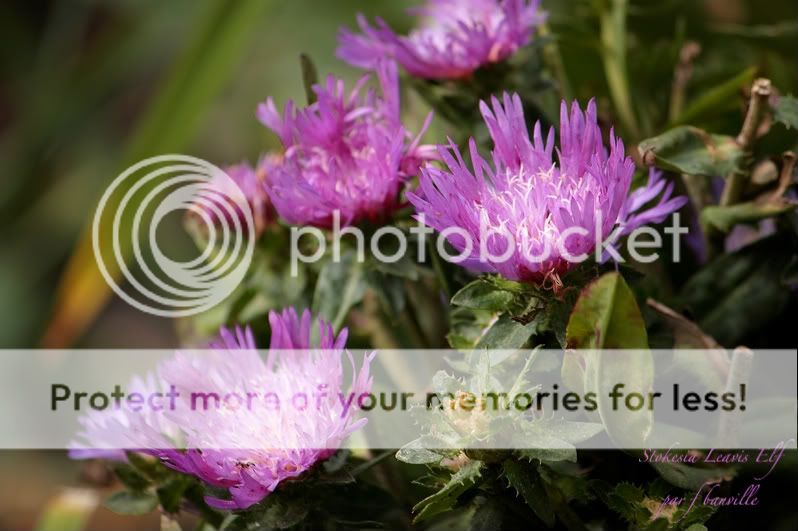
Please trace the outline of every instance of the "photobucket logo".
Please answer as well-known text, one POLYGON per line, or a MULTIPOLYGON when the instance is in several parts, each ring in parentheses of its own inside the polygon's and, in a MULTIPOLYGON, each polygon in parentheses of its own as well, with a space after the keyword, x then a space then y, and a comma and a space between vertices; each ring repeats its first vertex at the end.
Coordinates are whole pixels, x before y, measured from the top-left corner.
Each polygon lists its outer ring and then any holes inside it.
POLYGON ((92 244, 98 266, 107 283, 123 300, 144 312, 165 317, 182 317, 197 314, 212 308, 230 295, 243 279, 249 267, 254 252, 255 226, 252 211, 242 191, 233 179, 222 170, 209 162, 190 156, 175 154, 148 158, 130 167, 116 178, 102 196, 94 217, 92 227, 92 244), (168 214, 190 212, 202 225, 205 246, 200 255, 184 262, 167 257, 158 244, 157 229, 168 214), (124 290, 112 271, 119 272, 130 288, 124 290), (127 266, 131 258, 136 267, 135 271, 127 266))
MULTIPOLYGON (((618 263, 627 262, 619 248, 624 237, 623 246, 630 258, 640 263, 650 263, 660 259, 659 251, 671 244, 670 256, 675 264, 680 261, 680 237, 689 232, 688 227, 682 225, 679 213, 673 215, 671 224, 664 228, 665 237, 652 227, 645 225, 629 230, 619 225, 609 231, 603 230, 602 212, 597 210, 592 231, 582 226, 573 226, 554 234, 549 233, 531 234, 524 232, 513 234, 504 226, 494 226, 486 218, 482 218, 477 232, 457 226, 444 227, 435 237, 435 249, 444 260, 458 264, 468 263, 499 264, 521 260, 528 264, 539 264, 544 271, 546 266, 564 261, 574 264, 584 262, 592 258, 601 263, 611 260, 618 263), (669 235, 671 242, 665 242, 669 235)), ((426 225, 423 213, 418 215, 417 224, 406 232, 394 226, 380 227, 367 238, 362 230, 355 226, 341 227, 340 211, 334 211, 332 229, 328 238, 321 229, 314 227, 291 227, 291 275, 298 275, 299 263, 312 263, 321 260, 327 253, 328 239, 332 247, 331 257, 333 262, 340 262, 343 237, 352 237, 355 242, 358 262, 364 262, 367 245, 373 258, 382 263, 391 264, 398 262, 410 253, 415 253, 416 262, 425 262, 427 250, 427 237, 435 233, 434 229, 426 225), (303 247, 299 244, 304 236, 312 236, 316 245, 303 247), (389 239, 395 240, 390 254, 383 251, 382 243, 389 239), (413 235, 414 246, 408 234, 413 235)))

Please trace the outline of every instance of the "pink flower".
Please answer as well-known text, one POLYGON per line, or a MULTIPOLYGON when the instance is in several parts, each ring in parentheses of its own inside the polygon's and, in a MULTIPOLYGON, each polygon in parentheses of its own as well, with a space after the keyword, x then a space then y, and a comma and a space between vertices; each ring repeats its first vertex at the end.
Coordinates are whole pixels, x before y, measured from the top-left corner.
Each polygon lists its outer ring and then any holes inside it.
POLYGON ((426 223, 441 232, 454 226, 465 233, 454 231, 446 238, 454 248, 465 254, 463 265, 483 272, 496 272, 509 279, 538 282, 552 279, 556 285, 560 276, 577 262, 571 258, 594 252, 597 241, 604 242, 617 227, 622 235, 646 223, 659 222, 686 203, 685 197, 671 198, 672 185, 666 186, 660 174, 652 173, 647 186, 629 194, 635 163, 625 155, 623 142, 610 131, 608 152, 604 147, 596 116, 595 102, 591 99, 585 112, 574 102, 569 113, 566 103, 562 101, 559 138, 555 159, 554 129, 550 130, 544 142, 540 122, 535 124, 532 139, 527 129, 520 97, 505 94, 502 102, 493 97, 491 108, 483 101, 480 108, 494 144, 491 164, 478 153, 474 139, 470 141, 471 168, 467 165, 457 145, 440 146, 440 155, 446 167, 426 166, 421 172, 419 191, 407 195, 426 223), (654 207, 645 206, 661 193, 662 197, 654 207))
POLYGON ((373 69, 378 61, 386 57, 393 58, 413 76, 431 79, 453 79, 467 76, 482 66, 502 61, 530 42, 535 28, 545 21, 546 14, 539 9, 539 0, 429 0, 423 7, 409 10, 410 14, 425 18, 426 24, 405 36, 399 36, 381 19, 377 18, 375 27, 371 27, 362 15, 358 16, 358 22, 363 34, 357 35, 344 28, 340 31, 337 55, 345 61, 357 67, 373 69))
POLYGON ((282 162, 272 168, 265 187, 273 204, 281 217, 290 223, 328 228, 332 227, 334 212, 338 212, 343 226, 363 220, 380 221, 401 206, 399 196, 407 179, 417 173, 419 165, 431 155, 430 149, 419 145, 419 137, 413 139, 400 122, 399 89, 396 67, 393 62, 381 62, 377 70, 382 93, 381 97, 371 90, 361 93, 367 78, 362 78, 348 95, 342 81, 329 76, 325 85, 315 85, 314 90, 318 98, 316 102, 298 110, 290 100, 281 115, 270 98, 258 107, 257 115, 260 121, 279 135, 286 150, 282 162))
MULTIPOLYGON (((105 411, 92 416, 85 422, 81 436, 90 443, 75 446, 73 457, 123 458, 123 450, 139 451, 158 457, 168 466, 182 473, 192 475, 211 486, 228 490, 230 498, 206 497, 208 504, 219 509, 244 509, 260 501, 286 480, 298 477, 319 462, 331 456, 348 436, 366 423, 366 419, 358 417, 357 401, 346 401, 348 397, 370 392, 372 382, 368 367, 374 355, 365 356, 359 371, 349 351, 345 352, 346 329, 336 336, 329 324, 319 320, 318 348, 311 348, 311 314, 307 310, 299 317, 292 307, 280 313, 270 312, 271 344, 265 360, 258 351, 251 330, 238 328, 234 330, 222 329, 208 351, 181 351, 158 367, 158 380, 177 394, 175 409, 136 414, 128 410, 105 411), (341 358, 346 352, 352 372, 352 383, 348 391, 343 388, 344 367, 341 358), (305 403, 295 401, 298 395, 304 395, 305 403)), ((146 384, 138 383, 136 389, 151 391, 159 387, 149 380, 146 384)))

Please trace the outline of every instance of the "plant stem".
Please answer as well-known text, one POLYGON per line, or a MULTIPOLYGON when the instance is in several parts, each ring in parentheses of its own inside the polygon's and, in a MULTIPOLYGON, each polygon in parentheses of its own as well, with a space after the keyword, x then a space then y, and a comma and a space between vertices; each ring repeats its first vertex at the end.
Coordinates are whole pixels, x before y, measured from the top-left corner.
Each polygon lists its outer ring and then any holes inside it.
POLYGON ((637 141, 640 137, 640 133, 632 106, 626 64, 626 17, 628 0, 608 0, 601 3, 599 14, 600 19, 602 52, 604 67, 611 98, 623 128, 637 141))
MULTIPOLYGON (((771 84, 768 79, 760 78, 755 81, 752 87, 750 103, 740 134, 736 138, 737 143, 748 158, 750 158, 758 130, 767 113, 768 107, 768 100, 771 94, 771 84)), ((749 168, 734 170, 728 177, 720 201, 720 206, 730 206, 739 202, 750 174, 749 168)))

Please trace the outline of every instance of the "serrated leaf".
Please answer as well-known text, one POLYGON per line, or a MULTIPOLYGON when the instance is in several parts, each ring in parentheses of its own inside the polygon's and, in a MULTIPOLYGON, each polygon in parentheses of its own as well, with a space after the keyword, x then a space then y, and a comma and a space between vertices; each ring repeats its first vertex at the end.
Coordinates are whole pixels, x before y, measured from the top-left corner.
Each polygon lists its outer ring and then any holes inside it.
POLYGON ((691 126, 679 126, 660 135, 643 141, 639 144, 638 148, 644 161, 666 170, 693 175, 698 175, 710 177, 725 176, 740 167, 744 154, 733 137, 713 134, 691 126))
POLYGON ((625 520, 633 524, 638 524, 648 521, 650 512, 642 505, 645 495, 644 491, 639 487, 630 483, 623 482, 616 485, 612 491, 603 498, 609 508, 617 513, 625 520))
POLYGON ((158 505, 158 499, 156 495, 148 492, 141 492, 121 491, 113 494, 106 499, 104 504, 107 508, 116 513, 126 515, 141 515, 146 514, 154 510, 158 505))
POLYGON ((511 292, 498 288, 495 284, 484 279, 478 279, 465 286, 452 297, 451 303, 457 306, 494 312, 506 311, 516 296, 511 292))
POLYGON ((781 96, 774 108, 774 119, 789 128, 794 129, 798 129, 798 99, 792 96, 781 96))
POLYGON ((554 510, 547 497, 539 475, 533 467, 512 460, 508 460, 503 463, 502 468, 510 486, 519 494, 542 522, 549 528, 553 527, 556 519, 554 510))
POLYGON ((456 504, 458 497, 477 484, 481 477, 482 462, 478 461, 469 461, 453 475, 447 483, 436 493, 422 500, 413 507, 413 511, 416 515, 413 521, 416 524, 433 516, 439 514, 452 508, 456 504))

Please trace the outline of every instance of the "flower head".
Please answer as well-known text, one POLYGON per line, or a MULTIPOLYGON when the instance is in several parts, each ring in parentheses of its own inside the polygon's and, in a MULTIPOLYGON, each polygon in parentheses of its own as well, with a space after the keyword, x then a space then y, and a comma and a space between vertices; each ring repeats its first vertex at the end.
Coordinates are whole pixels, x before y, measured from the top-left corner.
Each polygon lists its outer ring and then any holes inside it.
POLYGON ((356 35, 345 28, 340 31, 337 56, 355 66, 372 69, 382 57, 394 57, 411 75, 431 79, 452 79, 467 76, 482 66, 504 60, 530 41, 535 28, 545 20, 546 15, 539 8, 539 0, 428 0, 425 6, 409 10, 410 14, 425 17, 426 24, 403 37, 393 32, 382 19, 376 18, 376 27, 371 27, 361 14, 357 19, 363 35, 356 35))
POLYGON ((398 78, 395 63, 382 61, 377 70, 382 93, 381 98, 371 89, 362 94, 367 77, 362 78, 349 95, 345 92, 343 81, 328 76, 326 84, 313 86, 318 100, 303 109, 295 109, 293 102, 288 102, 282 115, 277 111, 271 98, 259 106, 257 114, 260 121, 279 135, 286 150, 282 162, 273 167, 265 186, 271 200, 281 217, 290 223, 328 228, 332 226, 334 212, 339 212, 342 224, 347 225, 362 220, 379 220, 399 207, 399 194, 407 178, 417 172, 420 163, 429 156, 429 149, 419 145, 419 138, 411 139, 400 120, 398 78))
POLYGON ((628 195, 635 164, 624 153, 624 144, 610 131, 608 152, 604 147, 596 116, 595 103, 591 100, 585 113, 574 101, 569 114, 567 105, 562 102, 559 141, 555 159, 554 130, 550 130, 544 142, 540 122, 536 123, 530 140, 519 96, 505 94, 502 102, 493 97, 491 108, 483 101, 480 108, 494 144, 491 164, 477 152, 475 140, 470 140, 471 168, 466 164, 458 148, 452 143, 440 147, 440 155, 446 168, 427 166, 422 170, 419 191, 407 195, 425 222, 446 235, 449 243, 464 255, 463 265, 483 271, 497 272, 509 279, 540 282, 550 278, 556 280, 575 263, 577 258, 593 251, 597 243, 606 240, 617 226, 625 233, 645 223, 659 221, 684 204, 685 198, 669 198, 672 190, 658 174, 653 174, 647 186, 628 195), (652 209, 643 207, 664 189, 663 199, 652 209))
MULTIPOLYGON (((168 466, 182 473, 193 475, 210 486, 227 490, 231 498, 205 497, 209 504, 220 509, 244 509, 260 501, 286 480, 297 477, 334 453, 347 436, 365 424, 366 420, 357 418, 357 404, 344 407, 340 396, 356 396, 370 391, 372 382, 368 368, 373 355, 365 357, 359 371, 350 353, 346 351, 352 371, 352 382, 349 391, 344 390, 344 367, 342 361, 347 334, 346 329, 336 336, 330 325, 320 320, 318 348, 311 349, 311 314, 307 310, 300 316, 291 308, 280 313, 270 312, 271 344, 265 360, 259 353, 250 329, 221 329, 218 339, 210 344, 210 350, 199 352, 181 351, 158 367, 158 379, 176 395, 176 408, 157 412, 158 424, 152 419, 153 413, 138 414, 122 411, 101 421, 95 418, 83 437, 104 448, 126 448, 156 456, 168 466), (295 402, 297 395, 306 397, 307 403, 295 402)), ((86 457, 90 455, 76 452, 74 457, 86 457)), ((99 453, 97 457, 116 457, 99 453)))

